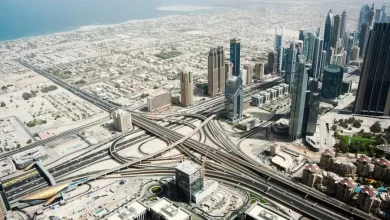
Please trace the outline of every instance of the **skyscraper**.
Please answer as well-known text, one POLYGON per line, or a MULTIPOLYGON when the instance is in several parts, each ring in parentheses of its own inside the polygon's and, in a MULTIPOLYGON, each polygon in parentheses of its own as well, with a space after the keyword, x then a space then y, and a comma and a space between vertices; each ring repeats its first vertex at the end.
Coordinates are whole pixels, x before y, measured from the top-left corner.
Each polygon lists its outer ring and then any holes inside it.
POLYGON ((284 29, 280 29, 276 28, 275 31, 275 50, 277 54, 277 73, 279 73, 280 74, 282 70, 283 56, 283 39, 284 39, 283 35, 284 29))
POLYGON ((339 49, 340 44, 339 46, 340 40, 339 42, 340 37, 341 27, 341 17, 340 15, 336 15, 335 17, 334 15, 334 24, 333 31, 332 42, 332 46, 337 52, 339 49))
POLYGON ((218 60, 217 58, 218 76, 218 92, 221 94, 223 94, 225 90, 226 77, 225 76, 225 59, 224 48, 221 46, 220 45, 217 49, 217 54, 218 60))
POLYGON ((252 83, 253 75, 253 66, 249 65, 245 65, 244 68, 246 71, 246 83, 244 84, 249 85, 252 83))
POLYGON ((272 52, 269 52, 268 57, 268 74, 276 74, 277 70, 277 55, 274 51, 270 51, 272 52))
MULTIPOLYGON (((345 10, 342 13, 341 17, 341 21, 340 34, 339 38, 344 39, 342 40, 346 39, 346 28, 347 14, 345 10)), ((343 44, 344 46, 344 41, 343 44)))
POLYGON ((323 45, 323 40, 319 38, 316 38, 315 43, 313 57, 312 68, 313 78, 316 79, 319 77, 319 76, 318 71, 319 73, 319 68, 321 60, 321 53, 323 45))
POLYGON ((239 76, 240 72, 240 49, 241 45, 240 44, 240 40, 235 38, 234 38, 230 40, 230 61, 233 65, 233 75, 235 76, 239 76))
POLYGON ((352 55, 351 60, 357 60, 359 56, 360 50, 361 49, 357 46, 354 46, 352 51, 352 55))
POLYGON ((347 39, 347 45, 346 50, 347 54, 346 63, 345 63, 347 66, 350 62, 352 58, 353 42, 354 38, 353 40, 353 37, 349 36, 347 39))
POLYGON ((295 44, 294 42, 290 42, 290 47, 285 50, 286 52, 286 62, 287 64, 285 76, 285 81, 288 85, 289 83, 289 89, 292 86, 294 78, 296 61, 297 54, 297 50, 295 48, 295 44))
POLYGON ((375 12, 375 22, 380 22, 382 18, 382 9, 376 9, 375 12))
POLYGON ((315 45, 315 40, 316 38, 314 34, 310 32, 308 34, 308 40, 309 42, 308 47, 307 62, 311 63, 313 61, 313 57, 315 45))
POLYGON ((368 4, 364 5, 363 5, 360 11, 359 19, 357 28, 359 33, 360 33, 360 29, 362 24, 364 23, 368 23, 367 15, 370 10, 370 8, 368 4))
POLYGON ((194 105, 193 104, 193 76, 192 72, 189 72, 186 68, 181 71, 181 103, 186 106, 194 105))
POLYGON ((218 92, 218 71, 217 56, 217 52, 215 48, 211 48, 209 52, 208 59, 208 95, 212 97, 216 96, 218 92))
POLYGON ((322 81, 322 77, 325 65, 326 65, 327 59, 328 58, 327 51, 323 50, 321 52, 321 60, 319 68, 318 75, 317 74, 318 78, 320 78, 322 81))
POLYGON ((324 34, 324 51, 325 49, 328 53, 329 52, 331 47, 332 47, 332 43, 334 22, 334 18, 332 12, 332 10, 330 10, 326 18, 324 34))
POLYGON ((382 7, 382 16, 381 21, 383 22, 387 22, 387 6, 385 3, 382 7))
POLYGON ((370 33, 370 28, 367 23, 363 23, 361 27, 360 37, 359 42, 360 51, 359 55, 360 57, 364 57, 366 51, 366 47, 368 42, 368 38, 370 33))
POLYGON ((308 76, 305 64, 299 62, 296 66, 293 88, 292 89, 292 96, 291 113, 289 127, 289 133, 290 137, 294 140, 302 136, 302 128, 304 113, 305 102, 308 80, 308 76))
POLYGON ((376 12, 375 9, 374 3, 373 3, 371 8, 369 12, 367 13, 368 25, 371 29, 372 28, 374 24, 375 12, 376 12))
POLYGON ((376 23, 370 34, 369 40, 361 74, 354 108, 354 112, 358 114, 377 115, 383 115, 388 116, 390 113, 390 59, 390 49, 389 51, 390 39, 390 23, 376 23))
POLYGON ((243 112, 243 104, 244 94, 242 88, 242 81, 241 77, 233 76, 232 76, 227 79, 226 85, 225 96, 225 112, 227 119, 232 120, 230 121, 235 121, 241 118, 242 118, 243 112))
POLYGON ((307 32, 304 30, 300 30, 299 33, 299 41, 300 39, 303 43, 302 50, 302 56, 303 54, 306 58, 307 57, 308 49, 308 41, 307 32))
POLYGON ((321 96, 325 98, 326 99, 335 99, 339 97, 341 93, 341 89, 343 77, 343 71, 342 67, 335 65, 329 65, 324 68, 323 80, 322 85, 321 96))
POLYGON ((319 112, 319 107, 320 101, 316 98, 318 97, 313 97, 313 99, 308 107, 309 107, 308 117, 306 125, 306 134, 304 135, 313 135, 316 133, 317 123, 319 112))
POLYGON ((225 85, 226 83, 226 79, 228 79, 231 75, 232 77, 233 69, 233 65, 232 63, 228 61, 229 62, 225 62, 225 85))

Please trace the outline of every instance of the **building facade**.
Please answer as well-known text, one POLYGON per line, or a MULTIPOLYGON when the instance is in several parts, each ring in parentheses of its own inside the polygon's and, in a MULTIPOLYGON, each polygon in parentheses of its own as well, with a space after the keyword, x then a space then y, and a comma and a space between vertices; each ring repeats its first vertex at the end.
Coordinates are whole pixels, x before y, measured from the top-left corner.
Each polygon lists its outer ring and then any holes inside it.
POLYGON ((297 55, 297 51, 295 47, 295 43, 294 42, 290 42, 290 47, 285 50, 286 52, 286 61, 287 67, 286 65, 285 79, 285 83, 289 84, 290 88, 292 86, 294 78, 295 72, 296 59, 297 55))
POLYGON ((212 97, 216 96, 218 93, 219 87, 218 89, 219 84, 218 79, 218 63, 217 65, 218 60, 217 49, 215 48, 211 48, 208 55, 208 95, 212 97))
POLYGON ((329 53, 330 49, 332 46, 333 31, 334 27, 334 19, 333 15, 332 10, 330 10, 327 15, 325 24, 324 37, 324 47, 323 49, 329 53))
POLYGON ((277 73, 280 74, 282 70, 283 60, 284 55, 283 54, 283 50, 284 34, 283 36, 284 29, 279 29, 281 30, 276 29, 275 32, 275 50, 277 54, 277 59, 276 64, 277 62, 277 73))
POLYGON ((360 33, 359 44, 360 52, 359 50, 359 55, 360 57, 364 57, 366 52, 366 49, 370 32, 370 28, 367 23, 362 23, 360 33))
POLYGON ((390 45, 390 23, 376 23, 370 35, 366 53, 361 74, 354 107, 354 112, 358 114, 374 115, 379 116, 389 116, 390 112, 390 67, 389 63, 390 57, 390 51, 387 46, 390 45))
POLYGON ((268 53, 268 69, 267 74, 272 74, 272 75, 277 73, 277 53, 273 51, 272 51, 268 53))
POLYGON ((177 195, 184 201, 190 202, 194 194, 202 190, 203 188, 203 182, 204 182, 202 173, 201 168, 201 166, 189 160, 186 160, 178 165, 175 170, 176 186, 177 195))
POLYGON ((335 99, 339 97, 341 93, 341 89, 343 78, 343 70, 340 66, 334 65, 329 65, 325 67, 324 71, 322 87, 321 94, 322 97, 328 99, 335 99))
POLYGON ((255 75, 256 79, 263 79, 264 75, 264 63, 258 63, 256 64, 255 65, 255 75))
POLYGON ((162 91, 160 91, 153 94, 151 96, 147 97, 147 101, 148 111, 151 112, 158 110, 158 109, 166 107, 171 105, 171 96, 168 92, 162 91))

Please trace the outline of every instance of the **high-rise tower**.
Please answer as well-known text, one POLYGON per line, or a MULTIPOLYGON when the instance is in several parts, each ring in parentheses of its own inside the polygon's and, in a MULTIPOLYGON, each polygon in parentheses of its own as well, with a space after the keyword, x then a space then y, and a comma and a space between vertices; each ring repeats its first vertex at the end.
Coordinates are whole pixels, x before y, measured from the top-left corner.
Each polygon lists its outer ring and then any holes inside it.
POLYGON ((275 50, 277 54, 277 73, 281 73, 283 61, 283 39, 284 39, 283 35, 284 29, 280 29, 276 28, 275 31, 275 50))
POLYGON ((295 47, 295 43, 293 42, 291 42, 289 48, 285 49, 286 53, 286 62, 287 64, 285 76, 285 82, 288 84, 290 89, 293 83, 295 71, 296 59, 297 55, 297 51, 295 47))
POLYGON ((321 96, 325 98, 326 99, 335 99, 339 97, 341 93, 341 89, 343 77, 343 71, 342 67, 335 65, 329 65, 324 68, 323 82, 322 85, 321 96))
POLYGON ((233 63, 233 75, 235 76, 239 76, 240 74, 240 49, 241 45, 240 44, 240 40, 235 38, 234 38, 230 40, 230 62, 233 63))
POLYGON ((358 31, 360 34, 361 26, 364 23, 368 23, 368 20, 367 15, 370 10, 370 8, 368 4, 364 5, 363 5, 361 9, 358 23, 358 31))
POLYGON ((217 54, 218 60, 217 58, 218 76, 218 92, 221 94, 223 94, 225 90, 226 77, 225 76, 225 59, 224 48, 221 46, 220 45, 217 49, 217 54))
POLYGON ((390 49, 389 51, 390 39, 390 23, 375 23, 374 27, 370 34, 369 40, 361 74, 354 107, 354 112, 358 114, 377 115, 382 115, 389 116, 390 112, 390 49))
POLYGON ((313 57, 315 45, 315 40, 316 38, 314 34, 310 32, 308 34, 308 39, 309 43, 308 47, 307 62, 311 63, 313 61, 313 57))
POLYGON ((316 79, 319 77, 318 71, 319 73, 319 68, 321 60, 321 53, 323 45, 323 40, 318 37, 318 38, 315 39, 315 43, 313 57, 312 68, 313 78, 316 79))
POLYGON ((376 14, 374 3, 373 3, 371 8, 367 15, 368 21, 368 25, 371 29, 372 28, 374 24, 375 12, 376 14))
POLYGON ((337 51, 339 50, 340 42, 341 23, 341 17, 340 15, 336 15, 335 17, 334 15, 334 25, 333 30, 332 43, 332 47, 337 51))
POLYGON ((383 22, 387 22, 387 6, 385 3, 382 7, 382 14, 381 21, 383 22))
POLYGON ((367 23, 363 23, 361 27, 360 37, 359 42, 360 51, 359 56, 362 57, 365 55, 367 43, 368 43, 368 39, 370 32, 370 28, 368 24, 367 23))
POLYGON ((346 48, 347 55, 346 62, 345 64, 348 65, 352 58, 353 42, 354 40, 352 36, 349 36, 347 39, 347 44, 346 42, 347 47, 346 48))
MULTIPOLYGON (((346 40, 346 28, 347 14, 345 10, 342 13, 341 17, 341 21, 340 34, 339 38, 343 39, 343 42, 345 38, 346 40)), ((343 44, 341 45, 344 45, 344 41, 343 44)))
POLYGON ((225 98, 225 113, 227 118, 232 121, 235 121, 241 118, 242 118, 243 112, 243 104, 244 94, 242 88, 242 80, 240 76, 232 76, 227 79, 226 83, 225 98))
POLYGON ((303 45, 302 46, 302 56, 303 54, 306 58, 307 57, 308 49, 308 41, 307 32, 304 30, 300 30, 299 33, 299 40, 301 40, 303 45))
POLYGON ((272 52, 269 52, 268 57, 268 74, 276 74, 277 70, 277 53, 273 52, 275 51, 270 51, 272 52))
POLYGON ((304 113, 307 86, 308 82, 308 76, 305 64, 301 63, 297 63, 296 68, 293 87, 292 88, 292 94, 291 111, 289 127, 289 133, 290 137, 294 140, 301 137, 302 133, 302 128, 304 113))
POLYGON ((334 27, 334 18, 332 12, 332 10, 330 10, 326 18, 324 34, 324 51, 325 49, 328 53, 329 52, 331 47, 332 47, 333 27, 334 27))
POLYGON ((216 96, 218 92, 218 71, 217 56, 217 52, 215 48, 211 48, 209 52, 208 59, 208 95, 212 97, 216 96))
POLYGON ((181 103, 186 106, 194 105, 193 104, 193 76, 192 72, 189 72, 186 68, 181 71, 181 103))

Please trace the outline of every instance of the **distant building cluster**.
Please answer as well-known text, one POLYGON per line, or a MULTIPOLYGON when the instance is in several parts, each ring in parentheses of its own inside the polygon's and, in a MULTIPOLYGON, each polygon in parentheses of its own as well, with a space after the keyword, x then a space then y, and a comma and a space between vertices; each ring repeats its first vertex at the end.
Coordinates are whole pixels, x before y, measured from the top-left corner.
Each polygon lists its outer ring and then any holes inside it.
POLYGON ((268 102, 277 98, 281 96, 289 93, 289 85, 284 83, 282 83, 280 84, 275 86, 264 91, 262 91, 258 93, 251 96, 251 105, 259 107, 268 102))

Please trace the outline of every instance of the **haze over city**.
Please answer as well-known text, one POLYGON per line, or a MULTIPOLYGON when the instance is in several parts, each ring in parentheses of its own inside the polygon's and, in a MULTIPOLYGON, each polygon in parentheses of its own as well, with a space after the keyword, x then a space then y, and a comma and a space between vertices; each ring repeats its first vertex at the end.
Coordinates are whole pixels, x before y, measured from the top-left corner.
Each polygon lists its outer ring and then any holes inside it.
POLYGON ((147 0, 143 1, 105 0, 42 0, 30 1, 14 0, 1 2, 0 16, 0 219, 22 220, 35 219, 179 220, 224 219, 239 220, 292 219, 387 219, 390 211, 390 84, 390 2, 282 0, 278 1, 202 0, 147 0))

